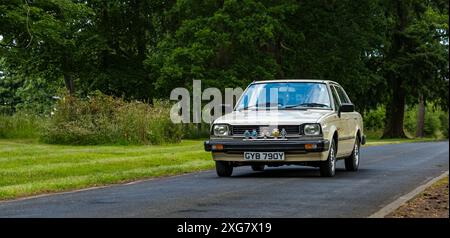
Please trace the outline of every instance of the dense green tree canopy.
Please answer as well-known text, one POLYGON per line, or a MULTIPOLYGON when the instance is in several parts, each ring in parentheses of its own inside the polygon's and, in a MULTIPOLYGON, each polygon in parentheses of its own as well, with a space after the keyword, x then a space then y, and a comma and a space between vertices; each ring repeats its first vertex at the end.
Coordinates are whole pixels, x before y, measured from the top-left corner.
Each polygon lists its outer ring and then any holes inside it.
POLYGON ((368 67, 371 60, 368 56, 375 53, 383 43, 384 35, 380 33, 386 24, 380 4, 375 1, 313 1, 303 4, 296 1, 249 1, 207 1, 202 3, 186 1, 179 1, 169 13, 172 19, 176 18, 174 31, 161 40, 146 62, 160 91, 164 95, 176 85, 190 85, 193 79, 202 79, 208 86, 225 87, 246 86, 250 81, 280 78, 320 78, 338 81, 351 90, 350 94, 359 107, 372 106, 376 104, 374 97, 364 97, 369 91, 373 93, 373 87, 378 87, 382 80, 381 76, 368 67))
POLYGON ((391 22, 388 26, 386 43, 387 47, 383 53, 384 57, 382 69, 384 78, 387 82, 386 95, 388 95, 384 137, 406 137, 403 128, 404 113, 407 100, 414 103, 420 93, 429 98, 444 101, 448 101, 448 2, 438 1, 404 0, 396 0, 385 3, 386 16, 391 22))
POLYGON ((448 2, 441 0, 316 0, 312 1, 284 0, 280 1, 256 0, 209 0, 205 1, 165 0, 51 0, 0 0, 0 7, 0 102, 13 108, 17 105, 33 101, 45 101, 63 84, 70 93, 84 95, 95 90, 129 99, 150 100, 154 98, 168 98, 170 91, 178 86, 191 87, 193 79, 200 79, 205 87, 244 87, 253 80, 284 78, 319 78, 337 81, 345 87, 358 110, 363 112, 380 105, 386 105, 386 136, 403 136, 403 113, 406 104, 415 104, 419 95, 448 108, 448 2))

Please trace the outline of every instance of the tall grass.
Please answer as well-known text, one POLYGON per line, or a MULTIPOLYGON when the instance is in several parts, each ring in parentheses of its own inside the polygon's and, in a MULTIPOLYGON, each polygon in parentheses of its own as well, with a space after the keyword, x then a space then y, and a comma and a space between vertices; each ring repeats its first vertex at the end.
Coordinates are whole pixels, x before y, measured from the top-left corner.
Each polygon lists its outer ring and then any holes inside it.
POLYGON ((32 138, 38 138, 39 136, 40 130, 44 127, 47 120, 46 118, 29 113, 25 112, 18 112, 12 115, 0 114, 0 138, 10 139, 25 138, 27 139, 32 138))
POLYGON ((197 124, 191 123, 189 124, 184 124, 183 127, 183 138, 190 139, 204 139, 209 137, 210 133, 210 124, 206 123, 197 124))
POLYGON ((86 99, 82 99, 66 96, 57 104, 55 112, 48 124, 44 129, 41 137, 44 142, 56 144, 77 144, 81 145, 106 144, 157 144, 179 142, 182 136, 182 129, 181 125, 172 123, 170 119, 170 106, 168 102, 158 101, 151 106, 145 103, 136 101, 132 102, 126 102, 119 98, 114 98, 97 92, 96 94, 86 99))

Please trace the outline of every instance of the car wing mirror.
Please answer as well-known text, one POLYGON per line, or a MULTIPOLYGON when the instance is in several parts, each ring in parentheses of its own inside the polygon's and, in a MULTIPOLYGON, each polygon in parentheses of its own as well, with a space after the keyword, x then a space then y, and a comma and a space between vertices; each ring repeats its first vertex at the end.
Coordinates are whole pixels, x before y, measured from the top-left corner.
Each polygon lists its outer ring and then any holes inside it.
POLYGON ((338 112, 338 116, 340 117, 342 112, 353 112, 354 110, 354 105, 351 103, 343 103, 339 108, 338 112))

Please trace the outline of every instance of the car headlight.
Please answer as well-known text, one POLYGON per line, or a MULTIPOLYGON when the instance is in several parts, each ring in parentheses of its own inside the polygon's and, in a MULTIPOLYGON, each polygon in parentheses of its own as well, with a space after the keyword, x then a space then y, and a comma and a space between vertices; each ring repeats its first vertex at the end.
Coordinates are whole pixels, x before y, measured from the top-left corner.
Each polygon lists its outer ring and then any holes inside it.
POLYGON ((228 125, 215 125, 214 124, 213 129, 214 136, 228 136, 229 134, 229 129, 228 125))
POLYGON ((303 134, 305 135, 309 135, 316 136, 321 134, 321 128, 320 124, 305 124, 303 127, 303 134))

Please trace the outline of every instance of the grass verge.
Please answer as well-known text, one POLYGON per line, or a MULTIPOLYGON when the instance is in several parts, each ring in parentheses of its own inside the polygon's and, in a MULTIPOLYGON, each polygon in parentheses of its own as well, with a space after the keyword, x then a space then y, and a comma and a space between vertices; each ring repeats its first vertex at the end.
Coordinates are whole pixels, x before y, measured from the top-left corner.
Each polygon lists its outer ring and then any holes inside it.
POLYGON ((38 194, 71 190, 116 183, 122 183, 140 179, 173 175, 208 169, 212 168, 214 164, 210 157, 210 154, 204 151, 202 142, 198 140, 186 140, 178 144, 138 146, 74 146, 41 144, 31 140, 0 140, 0 200, 10 199, 38 194))
POLYGON ((427 142, 440 141, 443 139, 429 138, 415 138, 411 139, 407 138, 394 138, 392 139, 367 139, 365 146, 373 146, 389 144, 412 143, 410 142, 427 142))

